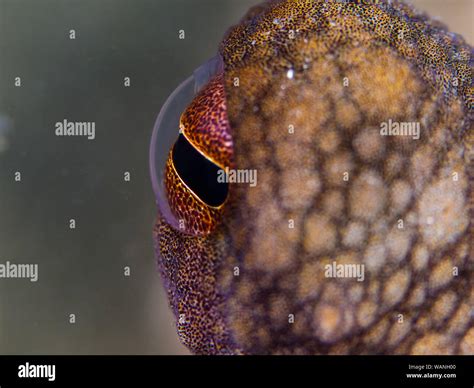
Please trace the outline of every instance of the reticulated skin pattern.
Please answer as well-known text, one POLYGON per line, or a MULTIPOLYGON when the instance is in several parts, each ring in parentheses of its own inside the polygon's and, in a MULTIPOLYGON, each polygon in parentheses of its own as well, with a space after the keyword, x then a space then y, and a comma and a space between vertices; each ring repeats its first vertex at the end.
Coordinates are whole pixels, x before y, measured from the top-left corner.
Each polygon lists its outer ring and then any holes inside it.
POLYGON ((258 171, 258 185, 232 183, 219 225, 207 236, 184 235, 158 216, 154 234, 159 263, 181 340, 192 352, 202 354, 474 354, 474 136, 472 128, 472 50, 459 36, 400 1, 354 2, 288 0, 267 2, 250 10, 241 23, 230 30, 219 48, 225 64, 223 80, 236 169, 258 171), (334 266, 365 268, 363 278, 330 276, 327 271, 334 266), (381 130, 394 125, 414 131, 404 133, 381 130))

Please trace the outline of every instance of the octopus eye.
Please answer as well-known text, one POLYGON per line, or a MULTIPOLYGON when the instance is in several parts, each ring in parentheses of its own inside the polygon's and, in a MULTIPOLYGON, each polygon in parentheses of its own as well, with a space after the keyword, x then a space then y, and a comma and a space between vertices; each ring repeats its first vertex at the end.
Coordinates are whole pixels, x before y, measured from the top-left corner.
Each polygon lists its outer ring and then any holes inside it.
POLYGON ((223 169, 232 166, 232 144, 227 117, 223 81, 223 64, 220 56, 216 56, 198 69, 175 90, 166 101, 158 116, 153 132, 150 150, 150 166, 152 183, 160 213, 172 227, 185 233, 200 236, 209 234, 219 222, 228 193, 228 185, 223 177, 223 169))
POLYGON ((228 192, 228 184, 218 181, 219 172, 220 168, 196 149, 190 143, 183 135, 179 135, 171 153, 172 162, 177 174, 185 185, 202 201, 207 205, 213 207, 219 207, 225 202, 228 192))

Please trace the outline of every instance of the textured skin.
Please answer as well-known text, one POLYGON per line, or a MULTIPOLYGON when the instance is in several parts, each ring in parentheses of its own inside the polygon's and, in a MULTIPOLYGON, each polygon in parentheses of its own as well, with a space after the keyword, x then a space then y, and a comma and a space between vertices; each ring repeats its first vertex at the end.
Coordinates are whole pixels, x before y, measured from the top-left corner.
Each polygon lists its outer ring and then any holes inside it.
POLYGON ((228 33, 220 48, 225 63, 224 82, 235 164, 240 169, 258 169, 257 187, 232 183, 219 225, 206 237, 188 236, 173 229, 158 215, 154 233, 160 266, 181 339, 196 354, 474 354, 474 250, 473 246, 474 166, 474 137, 472 129, 472 74, 471 49, 461 39, 400 2, 361 5, 314 1, 276 1, 252 9, 242 22, 228 33), (421 138, 379 136, 380 124, 389 120, 421 123, 421 138), (325 263, 365 264, 365 281, 346 278, 326 278, 325 263))

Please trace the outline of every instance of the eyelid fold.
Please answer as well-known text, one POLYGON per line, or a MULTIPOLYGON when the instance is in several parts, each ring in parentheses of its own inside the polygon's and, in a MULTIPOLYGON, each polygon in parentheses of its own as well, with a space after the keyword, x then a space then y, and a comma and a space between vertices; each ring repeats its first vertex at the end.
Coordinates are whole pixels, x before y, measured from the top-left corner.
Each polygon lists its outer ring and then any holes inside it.
POLYGON ((226 101, 224 89, 224 75, 221 73, 214 76, 198 94, 180 117, 180 126, 181 132, 188 142, 206 158, 213 163, 223 169, 232 166, 233 162, 233 145, 227 113, 226 101))
POLYGON ((166 172, 166 167, 170 150, 177 139, 179 134, 181 116, 197 94, 206 86, 211 78, 217 74, 222 73, 224 68, 223 61, 220 55, 216 55, 204 64, 195 70, 192 75, 180 84, 171 94, 167 99, 160 111, 154 125, 150 146, 149 157, 151 181, 157 204, 162 215, 171 226, 178 229, 180 225, 168 203, 165 184, 166 172))

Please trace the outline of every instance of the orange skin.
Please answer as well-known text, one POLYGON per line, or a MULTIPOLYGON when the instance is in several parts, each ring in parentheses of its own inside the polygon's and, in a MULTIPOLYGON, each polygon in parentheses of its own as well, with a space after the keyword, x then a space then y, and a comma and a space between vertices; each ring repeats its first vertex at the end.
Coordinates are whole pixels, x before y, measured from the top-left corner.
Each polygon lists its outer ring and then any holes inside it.
POLYGON ((207 206, 174 174, 167 182, 169 203, 176 216, 187 220, 186 231, 175 230, 158 214, 154 234, 160 268, 182 342, 197 354, 474 354, 474 187, 474 135, 472 129, 472 50, 462 39, 400 1, 363 5, 316 1, 290 0, 268 2, 250 10, 241 23, 230 30, 219 48, 226 68, 182 115, 181 128, 190 143, 216 165, 258 170, 258 185, 230 184, 228 197, 218 211, 207 206), (418 141, 408 136, 381 136, 381 122, 420 122, 421 131, 418 141), (333 263, 365 265, 365 279, 327 277, 326 268, 333 263))

